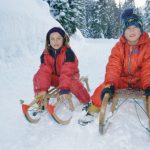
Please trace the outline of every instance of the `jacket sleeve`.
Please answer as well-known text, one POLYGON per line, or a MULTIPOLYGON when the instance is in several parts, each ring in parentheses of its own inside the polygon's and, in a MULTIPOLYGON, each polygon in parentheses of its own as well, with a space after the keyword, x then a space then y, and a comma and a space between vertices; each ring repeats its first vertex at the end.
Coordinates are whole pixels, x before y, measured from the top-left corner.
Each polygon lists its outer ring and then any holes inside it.
POLYGON ((120 44, 118 42, 113 48, 111 52, 111 56, 110 54, 109 59, 107 66, 106 67, 105 81, 105 85, 107 84, 111 84, 115 85, 116 88, 118 85, 118 80, 119 80, 122 68, 122 62, 121 58, 124 57, 120 55, 123 55, 123 51, 122 53, 121 50, 124 50, 120 48, 120 44))
POLYGON ((145 50, 143 59, 142 64, 141 74, 141 78, 143 89, 145 89, 150 86, 150 45, 149 43, 145 50))
POLYGON ((41 64, 39 69, 35 75, 34 74, 33 82, 34 86, 34 90, 35 94, 37 92, 44 91, 48 91, 49 88, 51 83, 51 78, 50 78, 52 71, 52 69, 49 62, 47 61, 49 61, 44 53, 41 55, 41 64))
POLYGON ((71 49, 67 49, 65 56, 66 54, 66 58, 64 64, 62 66, 60 74, 59 83, 59 88, 61 89, 70 90, 71 83, 74 75, 78 72, 78 62, 76 57, 74 53, 71 49))

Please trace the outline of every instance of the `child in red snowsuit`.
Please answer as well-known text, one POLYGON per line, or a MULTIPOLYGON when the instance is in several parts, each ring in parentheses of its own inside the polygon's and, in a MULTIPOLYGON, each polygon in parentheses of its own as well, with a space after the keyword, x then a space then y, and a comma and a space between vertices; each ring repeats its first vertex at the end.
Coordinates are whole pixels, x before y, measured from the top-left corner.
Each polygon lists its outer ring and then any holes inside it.
POLYGON ((79 77, 78 60, 75 54, 68 44, 69 40, 69 38, 66 34, 62 29, 58 27, 53 27, 55 28, 50 29, 47 34, 46 37, 46 45, 44 50, 41 56, 41 64, 39 69, 35 75, 33 80, 34 86, 34 91, 36 95, 40 96, 44 96, 48 90, 51 86, 56 87, 60 90, 59 94, 61 99, 65 99, 66 97, 70 92, 74 94, 79 100, 81 102, 85 104, 89 102, 90 101, 90 97, 87 91, 81 82, 80 83, 79 77))
POLYGON ((87 114, 91 114, 100 110, 101 103, 105 94, 107 93, 111 96, 114 94, 115 90, 119 89, 128 88, 138 89, 142 89, 146 92, 145 93, 146 96, 150 96, 150 39, 148 33, 144 32, 143 29, 143 24, 141 18, 137 15, 133 13, 133 9, 128 9, 123 12, 122 17, 123 27, 123 34, 120 38, 120 39, 113 48, 110 55, 108 63, 106 67, 106 71, 105 78, 104 82, 98 86, 91 97, 92 101, 92 105, 88 108, 88 110, 87 114))
POLYGON ((141 89, 145 90, 145 95, 149 96, 150 94, 150 39, 148 33, 144 32, 143 29, 143 25, 142 21, 140 17, 133 13, 133 9, 126 9, 122 15, 122 19, 124 27, 123 31, 123 35, 120 37, 120 41, 113 47, 106 69, 105 80, 103 84, 102 84, 98 87, 97 88, 92 96, 92 100, 95 105, 99 107, 100 107, 103 96, 104 97, 105 93, 109 93, 112 97, 116 89, 130 88, 137 89, 141 89))

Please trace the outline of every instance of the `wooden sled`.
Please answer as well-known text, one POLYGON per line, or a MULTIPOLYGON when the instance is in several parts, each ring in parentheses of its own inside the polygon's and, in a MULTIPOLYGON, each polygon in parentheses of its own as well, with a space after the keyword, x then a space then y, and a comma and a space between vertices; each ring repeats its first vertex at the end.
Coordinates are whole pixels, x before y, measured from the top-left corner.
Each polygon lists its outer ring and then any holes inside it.
MULTIPOLYGON (((30 103, 29 105, 22 103, 22 109, 26 119, 31 123, 35 123, 39 122, 40 118, 40 116, 37 117, 38 112, 39 114, 46 110, 47 110, 48 113, 54 118, 56 122, 60 124, 65 125, 69 123, 71 119, 71 117, 66 120, 62 120, 58 115, 56 112, 58 105, 61 105, 59 104, 64 103, 60 100, 59 99, 59 93, 58 95, 59 90, 56 88, 52 88, 46 95, 43 99, 39 98, 37 98, 30 103), (55 98, 55 100, 52 105, 50 102, 52 98, 55 98), (42 110, 42 108, 38 105, 41 104, 42 104, 44 108, 44 110, 42 110), (29 113, 32 111, 33 111, 33 113, 29 113), (34 111, 35 109, 35 113, 34 111)), ((72 111, 74 110, 74 108, 71 97, 71 93, 65 101, 68 101, 69 106, 68 106, 69 108, 68 109, 72 111)))
POLYGON ((117 104, 119 100, 120 99, 122 98, 126 100, 131 99, 135 100, 139 100, 140 99, 144 101, 145 105, 146 112, 149 119, 149 128, 150 126, 150 96, 148 97, 144 96, 144 91, 140 90, 128 89, 120 89, 122 90, 117 90, 114 95, 112 99, 110 100, 110 96, 110 95, 106 93, 103 99, 100 111, 99 120, 99 130, 100 134, 104 134, 106 132, 105 129, 106 112, 107 108, 108 102, 111 101, 112 102, 111 109, 112 115, 116 109, 117 104))
MULTIPOLYGON (((20 100, 22 106, 22 110, 25 117, 30 123, 38 123, 41 117, 41 116, 37 114, 42 114, 46 109, 49 114, 50 114, 57 123, 64 125, 66 125, 70 123, 72 116, 70 115, 67 119, 61 118, 59 114, 57 114, 58 110, 60 109, 61 105, 65 106, 67 110, 71 111, 70 112, 74 111, 74 106, 72 100, 72 96, 73 95, 69 94, 66 100, 60 100, 59 97, 59 90, 55 87, 51 89, 50 89, 44 98, 41 99, 41 97, 35 97, 35 98, 29 105, 25 104, 23 100, 20 100)), ((88 78, 86 77, 81 77, 81 79, 80 80, 85 83, 86 87, 89 92, 90 88, 89 90, 88 78)))

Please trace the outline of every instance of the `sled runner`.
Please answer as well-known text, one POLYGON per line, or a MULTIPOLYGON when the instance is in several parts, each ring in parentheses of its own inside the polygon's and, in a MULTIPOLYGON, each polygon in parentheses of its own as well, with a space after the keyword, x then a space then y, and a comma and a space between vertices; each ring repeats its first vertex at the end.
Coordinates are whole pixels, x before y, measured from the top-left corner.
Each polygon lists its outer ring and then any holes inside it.
POLYGON ((106 93, 103 99, 100 111, 99 120, 99 130, 100 134, 104 134, 109 125, 109 120, 113 115, 117 108, 118 110, 119 106, 118 105, 118 109, 117 107, 118 101, 121 99, 125 99, 125 101, 130 99, 135 100, 143 100, 145 104, 145 107, 146 111, 149 121, 149 128, 150 126, 150 96, 148 97, 144 96, 144 92, 142 90, 126 89, 120 89, 122 90, 117 90, 114 95, 112 99, 111 100, 109 94, 106 93), (108 107, 108 103, 111 102, 111 116, 107 117, 106 118, 106 114, 108 107))
MULTIPOLYGON (((35 99, 29 104, 25 104, 24 100, 20 100, 20 102, 22 106, 22 110, 25 117, 30 123, 38 123, 40 119, 42 114, 47 110, 48 114, 50 114, 56 122, 63 125, 67 125, 71 121, 72 115, 72 111, 74 111, 74 106, 72 100, 72 94, 69 94, 67 98, 65 100, 61 100, 59 97, 59 90, 55 87, 51 89, 47 92, 47 93, 44 98, 39 97, 35 97, 35 99)), ((86 84, 86 86, 87 90, 91 90, 89 89, 88 78, 86 77, 81 77, 81 79, 80 80, 86 84)))

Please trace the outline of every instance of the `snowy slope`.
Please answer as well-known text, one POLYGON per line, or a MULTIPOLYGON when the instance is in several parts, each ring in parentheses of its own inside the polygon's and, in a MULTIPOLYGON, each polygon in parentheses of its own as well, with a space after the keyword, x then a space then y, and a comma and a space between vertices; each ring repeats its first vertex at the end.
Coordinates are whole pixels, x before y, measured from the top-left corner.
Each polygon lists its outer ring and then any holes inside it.
MULTIPOLYGON (((106 150, 150 150, 150 136, 141 126, 137 118, 133 101, 124 103, 112 120, 112 123, 107 133, 103 136, 99 135, 98 130, 98 116, 93 123, 85 127, 78 125, 77 120, 82 116, 84 112, 81 112, 81 107, 76 105, 77 106, 70 124, 66 126, 59 125, 52 120, 46 113, 37 125, 27 123, 22 114, 19 99, 24 99, 29 103, 32 99, 34 95, 33 92, 32 79, 34 74, 37 70, 40 62, 39 58, 44 47, 45 37, 46 32, 53 26, 60 26, 49 14, 48 5, 40 0, 6 0, 4 1, 0 1, 0 34, 1 32, 0 41, 0 94, 1 98, 0 102, 1 106, 0 113, 0 150, 42 150, 97 150, 101 149, 106 150)), ((112 46, 115 44, 116 40, 110 40, 102 39, 98 40, 88 39, 84 39, 79 31, 76 35, 72 36, 71 41, 72 48, 73 48, 79 59, 79 64, 81 75, 88 75, 91 89, 91 95, 94 90, 104 79, 105 68, 112 46)), ((140 109, 139 112, 146 127, 147 124, 147 119, 140 109)))

